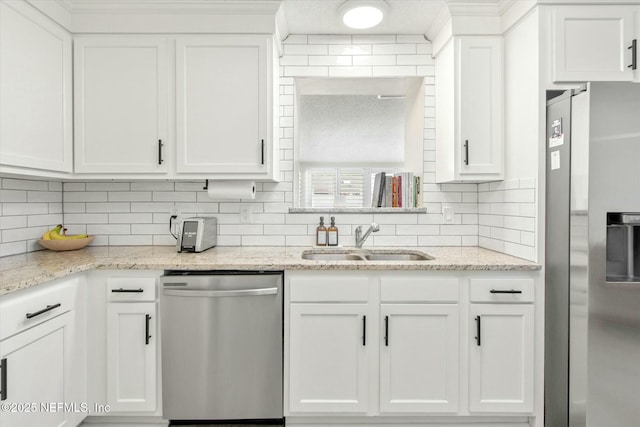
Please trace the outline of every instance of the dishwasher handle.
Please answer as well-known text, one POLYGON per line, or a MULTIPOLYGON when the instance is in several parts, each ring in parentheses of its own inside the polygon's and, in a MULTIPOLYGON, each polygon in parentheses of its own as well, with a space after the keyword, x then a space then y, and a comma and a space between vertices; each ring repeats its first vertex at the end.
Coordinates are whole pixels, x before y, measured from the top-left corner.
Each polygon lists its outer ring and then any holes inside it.
MULTIPOLYGON (((270 288, 244 289, 228 290, 194 290, 172 289, 167 288, 163 289, 163 294, 167 296, 199 297, 211 297, 215 298, 220 297, 256 296, 269 295, 274 295, 278 293, 278 287, 272 287, 270 288)), ((172 285, 168 283, 164 285, 172 285)))

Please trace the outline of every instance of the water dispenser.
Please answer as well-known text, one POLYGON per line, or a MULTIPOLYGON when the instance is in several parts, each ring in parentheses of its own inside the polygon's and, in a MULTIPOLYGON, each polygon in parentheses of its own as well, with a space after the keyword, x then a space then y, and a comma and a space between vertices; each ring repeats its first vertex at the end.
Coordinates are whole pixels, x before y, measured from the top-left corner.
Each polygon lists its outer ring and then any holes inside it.
POLYGON ((608 212, 607 219, 606 256, 607 260, 606 265, 607 281, 640 282, 640 213, 615 212, 608 212))

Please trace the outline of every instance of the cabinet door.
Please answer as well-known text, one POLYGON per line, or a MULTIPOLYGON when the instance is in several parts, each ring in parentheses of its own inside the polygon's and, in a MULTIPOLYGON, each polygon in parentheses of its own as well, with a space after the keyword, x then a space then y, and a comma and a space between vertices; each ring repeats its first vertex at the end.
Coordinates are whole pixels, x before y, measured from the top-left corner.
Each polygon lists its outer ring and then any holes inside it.
POLYGON ((289 408, 292 413, 310 412, 363 413, 367 411, 368 375, 368 346, 373 345, 365 338, 367 309, 368 305, 364 304, 292 304, 290 308, 290 385, 289 408))
POLYGON ((163 38, 138 36, 118 37, 79 37, 74 40, 75 136, 75 171, 82 173, 165 173, 167 169, 165 156, 167 113, 167 67, 166 42, 163 38))
POLYGON ((110 303, 107 308, 107 403, 113 411, 153 411, 156 407, 156 347, 157 337, 155 325, 156 321, 156 303, 110 303))
POLYGON ((6 400, 1 401, 3 405, 9 405, 10 410, 0 410, 0 425, 7 426, 61 427, 66 425, 65 408, 59 406, 65 404, 65 371, 74 367, 65 365, 65 337, 71 313, 66 313, 5 340, 0 343, 0 351, 3 367, 1 375, 5 376, 2 382, 7 382, 2 394, 6 394, 6 400))
POLYGON ((383 332, 381 336, 380 367, 380 410, 385 413, 392 412, 458 412, 459 337, 458 328, 458 306, 454 304, 443 305, 433 304, 381 304, 381 325, 383 332))
POLYGON ((503 103, 502 38, 498 36, 482 36, 480 37, 462 37, 458 39, 459 47, 459 73, 460 77, 457 100, 459 100, 457 107, 459 118, 457 125, 458 168, 461 180, 474 180, 493 177, 501 180, 503 171, 503 103))
POLYGON ((533 411, 534 347, 534 306, 527 304, 519 305, 471 304, 469 325, 470 339, 470 412, 510 412, 529 413, 533 411))
POLYGON ((574 7, 554 7, 552 28, 553 68, 553 78, 554 82, 573 81, 632 81, 634 72, 630 68, 632 52, 627 48, 632 44, 634 23, 634 11, 633 7, 615 6, 586 6, 574 7))
POLYGON ((177 40, 176 55, 177 173, 218 173, 234 175, 249 174, 259 177, 269 172, 267 165, 272 161, 270 152, 272 123, 268 122, 272 116, 271 47, 268 36, 236 36, 183 37, 177 40))
POLYGON ((0 81, 0 144, 2 148, 0 163, 4 165, 64 172, 72 172, 72 68, 71 35, 41 13, 25 2, 0 2, 0 81))

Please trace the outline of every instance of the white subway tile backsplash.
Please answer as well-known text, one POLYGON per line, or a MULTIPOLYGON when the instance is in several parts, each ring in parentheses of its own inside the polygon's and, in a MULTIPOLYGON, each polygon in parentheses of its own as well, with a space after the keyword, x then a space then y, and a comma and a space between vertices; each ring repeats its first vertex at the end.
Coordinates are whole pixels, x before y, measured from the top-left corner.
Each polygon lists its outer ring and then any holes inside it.
POLYGON ((396 35, 357 35, 353 34, 352 37, 352 41, 354 45, 365 44, 392 44, 396 42, 396 35))
POLYGON ((18 228, 23 228, 27 226, 27 216, 0 216, 0 230, 18 228))
POLYGON ((20 179, 6 178, 2 178, 1 183, 2 189, 9 190, 21 190, 44 191, 49 191, 48 181, 47 181, 20 179))
POLYGON ((309 65, 309 56, 305 55, 298 55, 296 56, 291 55, 287 56, 283 56, 280 61, 281 66, 305 66, 309 65))
POLYGON ((127 235, 131 234, 131 225, 127 224, 91 224, 86 226, 87 234, 94 235, 127 235))
POLYGON ((308 44, 352 44, 351 35, 308 35, 308 44))
POLYGON ((331 55, 368 55, 372 54, 372 46, 369 44, 363 44, 359 45, 356 44, 352 45, 345 46, 341 45, 328 45, 328 54, 331 55))
POLYGON ((418 246, 462 246, 462 240, 461 236, 418 236, 418 246))
POLYGON ((19 202, 26 203, 27 201, 27 191, 23 190, 0 190, 0 201, 4 203, 12 203, 10 202, 19 203, 19 202))
POLYGON ((131 204, 127 202, 115 202, 111 203, 86 203, 86 212, 89 213, 104 212, 108 213, 115 212, 131 212, 131 204))
POLYGON ((130 184, 127 182, 109 182, 105 183, 97 182, 90 182, 86 184, 86 191, 130 191, 130 184))
POLYGON ((63 216, 60 214, 46 214, 44 215, 29 215, 27 218, 27 226, 30 227, 47 226, 52 227, 58 224, 63 223, 63 216))
MULTIPOLYGON (((327 45, 321 44, 322 45, 298 44, 284 44, 284 56, 293 55, 328 55, 328 49, 327 45)), ((286 75, 290 75, 289 73, 285 73, 286 75)))
POLYGON ((108 213, 108 223, 113 224, 132 224, 136 223, 140 224, 151 223, 153 219, 152 213, 108 213))
POLYGON ((4 257, 5 256, 20 254, 27 252, 27 241, 16 241, 18 242, 0 243, 0 256, 4 257))
POLYGON ((405 54, 416 54, 416 44, 373 44, 373 55, 387 55, 392 54, 396 55, 405 54))
MULTIPOLYGON (((309 57, 309 66, 351 66, 352 64, 352 56, 333 55, 331 56, 313 56, 309 57)), ((353 64, 354 65, 358 64, 353 64)))
POLYGON ((2 216, 21 215, 45 214, 49 213, 48 204, 44 203, 2 203, 2 216))
POLYGON ((286 242, 285 241, 285 236, 271 236, 249 235, 242 235, 241 238, 241 246, 284 246, 286 242))
POLYGON ((353 56, 353 65, 356 66, 390 66, 397 65, 396 59, 396 55, 364 55, 360 56, 353 56))
POLYGON ((149 235, 129 235, 127 236, 123 235, 109 235, 108 241, 110 246, 116 246, 121 245, 126 246, 153 245, 153 236, 149 235))
POLYGON ((171 201, 174 202, 196 202, 196 194, 194 191, 176 192, 159 192, 157 191, 150 194, 152 194, 151 200, 155 202, 171 201))
POLYGON ((109 214, 105 213, 72 213, 68 214, 64 214, 64 218, 65 224, 104 224, 109 223, 109 214))
POLYGON ((62 202, 62 191, 27 191, 27 202, 37 202, 58 203, 62 202))
MULTIPOLYGON (((108 201, 108 192, 92 192, 88 191, 78 192, 71 192, 63 191, 63 203, 72 202, 104 202, 108 201)), ((115 194, 129 195, 131 193, 125 192, 120 193, 115 194)))
POLYGON ((432 65, 435 63, 433 58, 429 55, 421 55, 416 54, 412 55, 397 55, 397 65, 412 65, 427 66, 432 65))

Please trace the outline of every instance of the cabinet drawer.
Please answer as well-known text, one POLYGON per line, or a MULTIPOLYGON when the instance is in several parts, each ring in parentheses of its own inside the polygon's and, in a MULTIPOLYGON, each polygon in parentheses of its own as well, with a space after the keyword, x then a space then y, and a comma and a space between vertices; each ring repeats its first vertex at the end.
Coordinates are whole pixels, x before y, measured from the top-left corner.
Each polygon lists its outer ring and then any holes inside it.
POLYGON ((341 302, 345 303, 360 302, 368 302, 369 298, 369 281, 368 277, 328 276, 322 277, 314 277, 296 278, 291 280, 289 292, 291 302, 341 302))
POLYGON ((107 279, 107 300, 120 302, 127 301, 155 301, 156 297, 156 277, 113 277, 107 279))
POLYGON ((4 297, 0 301, 0 340, 1 340, 72 310, 75 306, 75 296, 78 279, 65 279, 63 281, 45 285, 4 297))
POLYGON ((381 302, 457 302, 459 299, 459 281, 455 278, 381 278, 381 302))
POLYGON ((482 302, 529 303, 534 301, 534 279, 523 279, 514 278, 510 279, 470 279, 470 302, 482 302))

